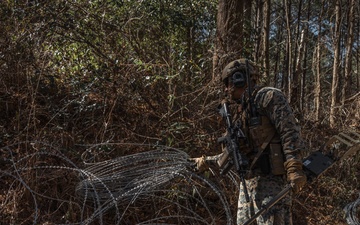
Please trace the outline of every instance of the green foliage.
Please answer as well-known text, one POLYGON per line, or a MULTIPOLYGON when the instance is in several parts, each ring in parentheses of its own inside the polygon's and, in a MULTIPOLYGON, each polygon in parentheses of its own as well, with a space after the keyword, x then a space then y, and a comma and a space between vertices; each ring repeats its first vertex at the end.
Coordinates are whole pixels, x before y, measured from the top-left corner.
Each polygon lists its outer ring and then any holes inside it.
MULTIPOLYGON (((192 99, 186 94, 202 91, 200 88, 210 80, 211 56, 207 52, 211 48, 215 27, 216 2, 203 0, 195 1, 94 1, 36 1, 32 2, 6 1, 1 4, 2 21, 1 25, 6 35, 2 40, 1 45, 6 53, 1 70, 6 75, 3 90, 8 90, 10 85, 18 88, 18 96, 24 95, 27 104, 36 104, 40 101, 52 100, 54 115, 44 116, 54 122, 58 119, 66 120, 79 116, 83 118, 103 115, 104 119, 96 123, 99 132, 108 132, 103 126, 107 120, 119 119, 113 111, 119 110, 127 114, 138 113, 149 114, 152 120, 161 118, 162 127, 167 127, 190 110, 187 110, 202 99, 192 99), (21 65, 21 70, 15 70, 16 65, 21 65), (12 57, 18 55, 25 58, 12 57), (106 108, 101 112, 100 107, 106 108), (32 94, 26 97, 27 92, 32 94)), ((142 126, 137 128, 139 133, 148 132, 142 128, 150 126, 145 121, 141 121, 142 126)), ((77 122, 73 121, 67 126, 81 126, 82 119, 77 122)), ((11 123, 23 119, 19 117, 7 120, 11 123)), ((35 106, 35 110, 45 110, 39 114, 46 114, 46 110, 35 106)), ((128 120, 124 114, 120 120, 128 120)), ((51 125, 45 119, 44 124, 51 125)), ((167 132, 176 132, 169 128, 167 132)), ((157 136, 156 132, 152 135, 157 136)))

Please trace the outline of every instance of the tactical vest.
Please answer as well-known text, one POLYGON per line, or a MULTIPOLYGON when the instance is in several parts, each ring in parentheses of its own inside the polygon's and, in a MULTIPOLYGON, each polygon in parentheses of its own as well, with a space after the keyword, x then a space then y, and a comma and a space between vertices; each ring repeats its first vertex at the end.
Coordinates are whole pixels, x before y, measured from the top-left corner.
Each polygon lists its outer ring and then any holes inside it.
POLYGON ((240 143, 240 151, 246 154, 249 160, 250 164, 250 169, 254 169, 259 168, 266 174, 271 173, 275 175, 282 175, 286 173, 284 166, 284 156, 279 134, 277 132, 274 125, 270 121, 268 117, 260 114, 260 124, 253 126, 249 126, 248 123, 249 119, 246 110, 243 110, 239 116, 242 122, 242 128, 245 133, 247 137, 247 143, 240 143))

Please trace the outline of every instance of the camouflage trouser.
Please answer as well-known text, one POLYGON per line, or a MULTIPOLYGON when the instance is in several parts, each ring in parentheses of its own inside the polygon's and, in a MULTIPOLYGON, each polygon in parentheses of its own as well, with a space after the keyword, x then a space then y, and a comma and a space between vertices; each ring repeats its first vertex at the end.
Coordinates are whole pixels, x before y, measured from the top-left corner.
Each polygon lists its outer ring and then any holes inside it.
MULTIPOLYGON (((248 191, 250 197, 250 201, 251 202, 247 203, 245 197, 242 183, 240 186, 240 192, 238 202, 237 221, 237 225, 242 224, 245 222, 260 209, 264 205, 267 203, 284 188, 285 184, 284 179, 280 176, 275 176, 271 174, 267 175, 260 176, 256 171, 255 177, 246 180, 248 191)), ((289 195, 280 201, 269 210, 262 215, 257 218, 257 225, 292 225, 291 212, 291 198, 289 195)))

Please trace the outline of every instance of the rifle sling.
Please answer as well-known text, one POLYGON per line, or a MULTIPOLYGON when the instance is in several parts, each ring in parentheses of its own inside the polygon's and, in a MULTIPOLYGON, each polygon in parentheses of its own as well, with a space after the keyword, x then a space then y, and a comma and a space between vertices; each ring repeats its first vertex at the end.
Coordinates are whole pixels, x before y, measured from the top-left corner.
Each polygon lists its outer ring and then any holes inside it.
POLYGON ((266 148, 268 146, 275 135, 275 132, 272 133, 268 136, 264 142, 260 147, 258 152, 254 158, 249 168, 249 172, 250 171, 254 168, 253 167, 258 159, 264 151, 266 148))

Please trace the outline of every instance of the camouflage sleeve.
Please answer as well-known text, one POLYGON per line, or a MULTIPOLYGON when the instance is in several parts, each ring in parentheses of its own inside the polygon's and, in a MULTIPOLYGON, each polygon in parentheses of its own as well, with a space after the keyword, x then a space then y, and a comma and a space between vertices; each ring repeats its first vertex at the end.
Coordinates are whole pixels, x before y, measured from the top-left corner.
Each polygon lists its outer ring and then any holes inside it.
POLYGON ((295 158, 297 159, 301 159, 305 149, 303 140, 300 135, 300 127, 297 122, 295 118, 294 114, 286 98, 282 92, 278 89, 267 87, 260 89, 255 98, 255 102, 258 107, 259 113, 266 115, 274 126, 280 136, 281 141, 286 159, 287 160, 295 158))

